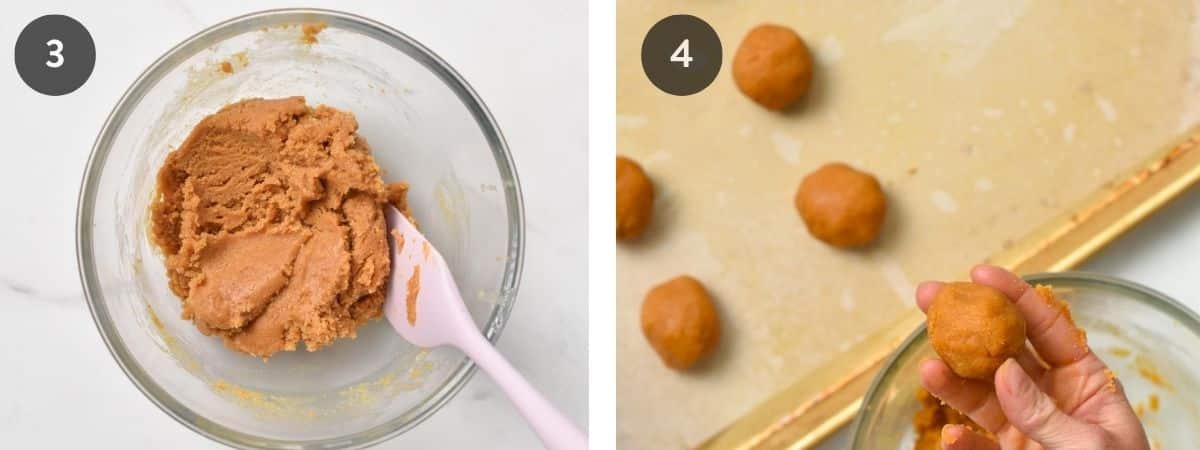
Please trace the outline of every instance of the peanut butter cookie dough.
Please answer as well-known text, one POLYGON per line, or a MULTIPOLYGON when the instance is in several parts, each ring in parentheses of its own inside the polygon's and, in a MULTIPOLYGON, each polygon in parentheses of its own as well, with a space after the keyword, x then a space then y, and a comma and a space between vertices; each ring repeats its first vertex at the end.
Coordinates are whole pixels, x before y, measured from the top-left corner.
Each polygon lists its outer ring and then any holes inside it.
POLYGON ((795 196, 794 203, 808 230, 814 237, 836 247, 848 248, 865 246, 876 238, 883 224, 887 210, 887 200, 878 181, 871 174, 857 170, 843 163, 831 163, 823 166, 804 178, 795 196))
POLYGON ((158 173, 157 197, 152 205, 152 240, 165 254, 170 287, 183 301, 183 317, 192 321, 203 334, 221 336, 229 348, 263 358, 282 350, 294 350, 301 341, 312 352, 340 338, 355 336, 356 327, 380 315, 391 261, 381 207, 389 200, 407 214, 404 184, 385 186, 365 140, 356 134, 358 124, 352 114, 325 106, 309 107, 302 96, 270 100, 250 99, 231 104, 200 121, 183 144, 169 155, 158 173))
POLYGON ((795 103, 809 90, 813 72, 813 60, 807 45, 792 29, 780 25, 764 24, 753 28, 742 41, 733 59, 732 71, 736 84, 745 95, 769 110, 782 110, 795 103))
POLYGON ((996 371, 1007 359, 1016 357, 1026 343, 1026 322, 1014 304, 1001 292, 991 287, 974 283, 956 282, 946 284, 941 287, 929 308, 927 314, 929 337, 934 350, 953 372, 961 377, 991 382, 996 371))
POLYGON ((644 335, 666 365, 679 370, 689 369, 714 350, 720 340, 721 332, 720 322, 712 300, 704 286, 692 276, 683 275, 672 279, 653 288, 646 296, 641 309, 641 326, 644 335))
POLYGON ((943 449, 941 436, 944 426, 950 424, 964 425, 976 432, 993 439, 993 434, 985 430, 965 415, 942 402, 922 388, 918 388, 917 397, 920 407, 913 419, 913 425, 916 438, 913 450, 939 450, 943 449))
POLYGON ((640 236, 648 226, 652 218, 655 195, 654 186, 640 165, 631 159, 623 156, 617 156, 616 163, 616 236, 618 240, 633 240, 640 236))

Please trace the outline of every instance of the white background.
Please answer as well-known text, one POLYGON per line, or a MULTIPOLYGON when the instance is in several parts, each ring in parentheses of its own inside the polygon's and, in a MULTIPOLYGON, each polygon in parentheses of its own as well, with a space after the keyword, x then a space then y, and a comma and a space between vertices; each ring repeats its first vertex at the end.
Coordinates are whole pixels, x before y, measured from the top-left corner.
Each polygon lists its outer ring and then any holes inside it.
MULTIPOLYGON (((105 349, 86 309, 77 274, 73 242, 76 197, 85 161, 104 119, 123 92, 145 67, 174 44, 214 23, 253 10, 290 6, 329 7, 368 16, 402 30, 439 54, 469 81, 494 113, 512 150, 525 194, 528 238, 523 280, 513 314, 499 344, 500 351, 574 421, 586 427, 588 418, 587 187, 587 4, 580 1, 528 0, 505 2, 480 1, 276 2, 229 2, 171 1, 105 2, 27 1, 6 3, 0 16, 0 152, 0 294, 0 446, 7 448, 220 448, 162 414, 128 381, 105 349), (45 97, 24 86, 16 73, 12 53, 17 35, 27 23, 44 14, 67 14, 85 24, 97 44, 97 63, 91 78, 81 89, 63 97, 45 97)), ((490 380, 477 375, 451 403, 418 428, 381 446, 385 448, 538 448, 538 442, 490 380)))

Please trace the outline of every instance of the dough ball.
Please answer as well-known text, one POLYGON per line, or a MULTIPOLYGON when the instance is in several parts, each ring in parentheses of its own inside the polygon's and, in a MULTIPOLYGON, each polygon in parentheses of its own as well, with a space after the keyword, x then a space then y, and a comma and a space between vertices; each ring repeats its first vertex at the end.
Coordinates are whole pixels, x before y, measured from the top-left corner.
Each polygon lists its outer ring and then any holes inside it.
POLYGON ((666 365, 672 368, 682 370, 690 368, 699 360, 712 352, 717 345, 721 334, 720 324, 715 307, 705 288, 694 278, 684 274, 655 287, 646 295, 641 312, 641 325, 644 335, 666 365))
POLYGON ((991 382, 996 371, 1003 362, 1018 355, 1025 342, 1025 321, 1016 307, 1003 293, 989 286, 966 282, 946 283, 941 288, 927 312, 928 332, 933 348, 944 362, 958 375, 967 378, 991 382))
POLYGON ((802 180, 794 201, 797 209, 810 233, 816 238, 834 246, 844 248, 861 247, 875 239, 881 229, 887 210, 887 201, 880 184, 874 176, 841 163, 829 163, 811 173, 802 180))
POLYGON ((812 78, 813 63, 811 53, 802 39, 793 31, 786 27, 768 24, 763 24, 752 29, 741 42, 733 61, 732 70, 735 81, 741 91, 753 100, 768 109, 777 111, 784 109, 798 100, 808 91, 812 78))
POLYGON ((651 221, 655 194, 653 185, 639 164, 631 159, 623 156, 617 156, 616 163, 616 236, 618 240, 631 240, 640 236, 651 221))

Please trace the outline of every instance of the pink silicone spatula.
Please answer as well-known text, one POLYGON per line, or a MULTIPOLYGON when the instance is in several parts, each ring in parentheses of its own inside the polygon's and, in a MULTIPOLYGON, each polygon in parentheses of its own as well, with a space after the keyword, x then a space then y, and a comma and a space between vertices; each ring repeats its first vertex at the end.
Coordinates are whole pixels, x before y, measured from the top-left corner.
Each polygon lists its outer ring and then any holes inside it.
POLYGON ((444 259, 406 217, 393 207, 387 205, 384 209, 389 228, 389 242, 392 254, 391 278, 383 311, 392 327, 411 344, 427 348, 449 345, 462 350, 499 385, 540 438, 546 447, 553 450, 581 450, 587 448, 587 437, 523 378, 476 328, 444 259))

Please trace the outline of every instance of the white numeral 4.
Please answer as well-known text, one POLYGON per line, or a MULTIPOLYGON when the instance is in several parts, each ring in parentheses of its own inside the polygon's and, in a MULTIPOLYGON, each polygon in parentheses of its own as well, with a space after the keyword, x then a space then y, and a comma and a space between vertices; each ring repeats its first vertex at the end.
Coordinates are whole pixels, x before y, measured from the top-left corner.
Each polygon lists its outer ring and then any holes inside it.
POLYGON ((689 40, 685 38, 670 57, 670 62, 680 62, 684 68, 688 68, 693 59, 689 53, 689 40))

